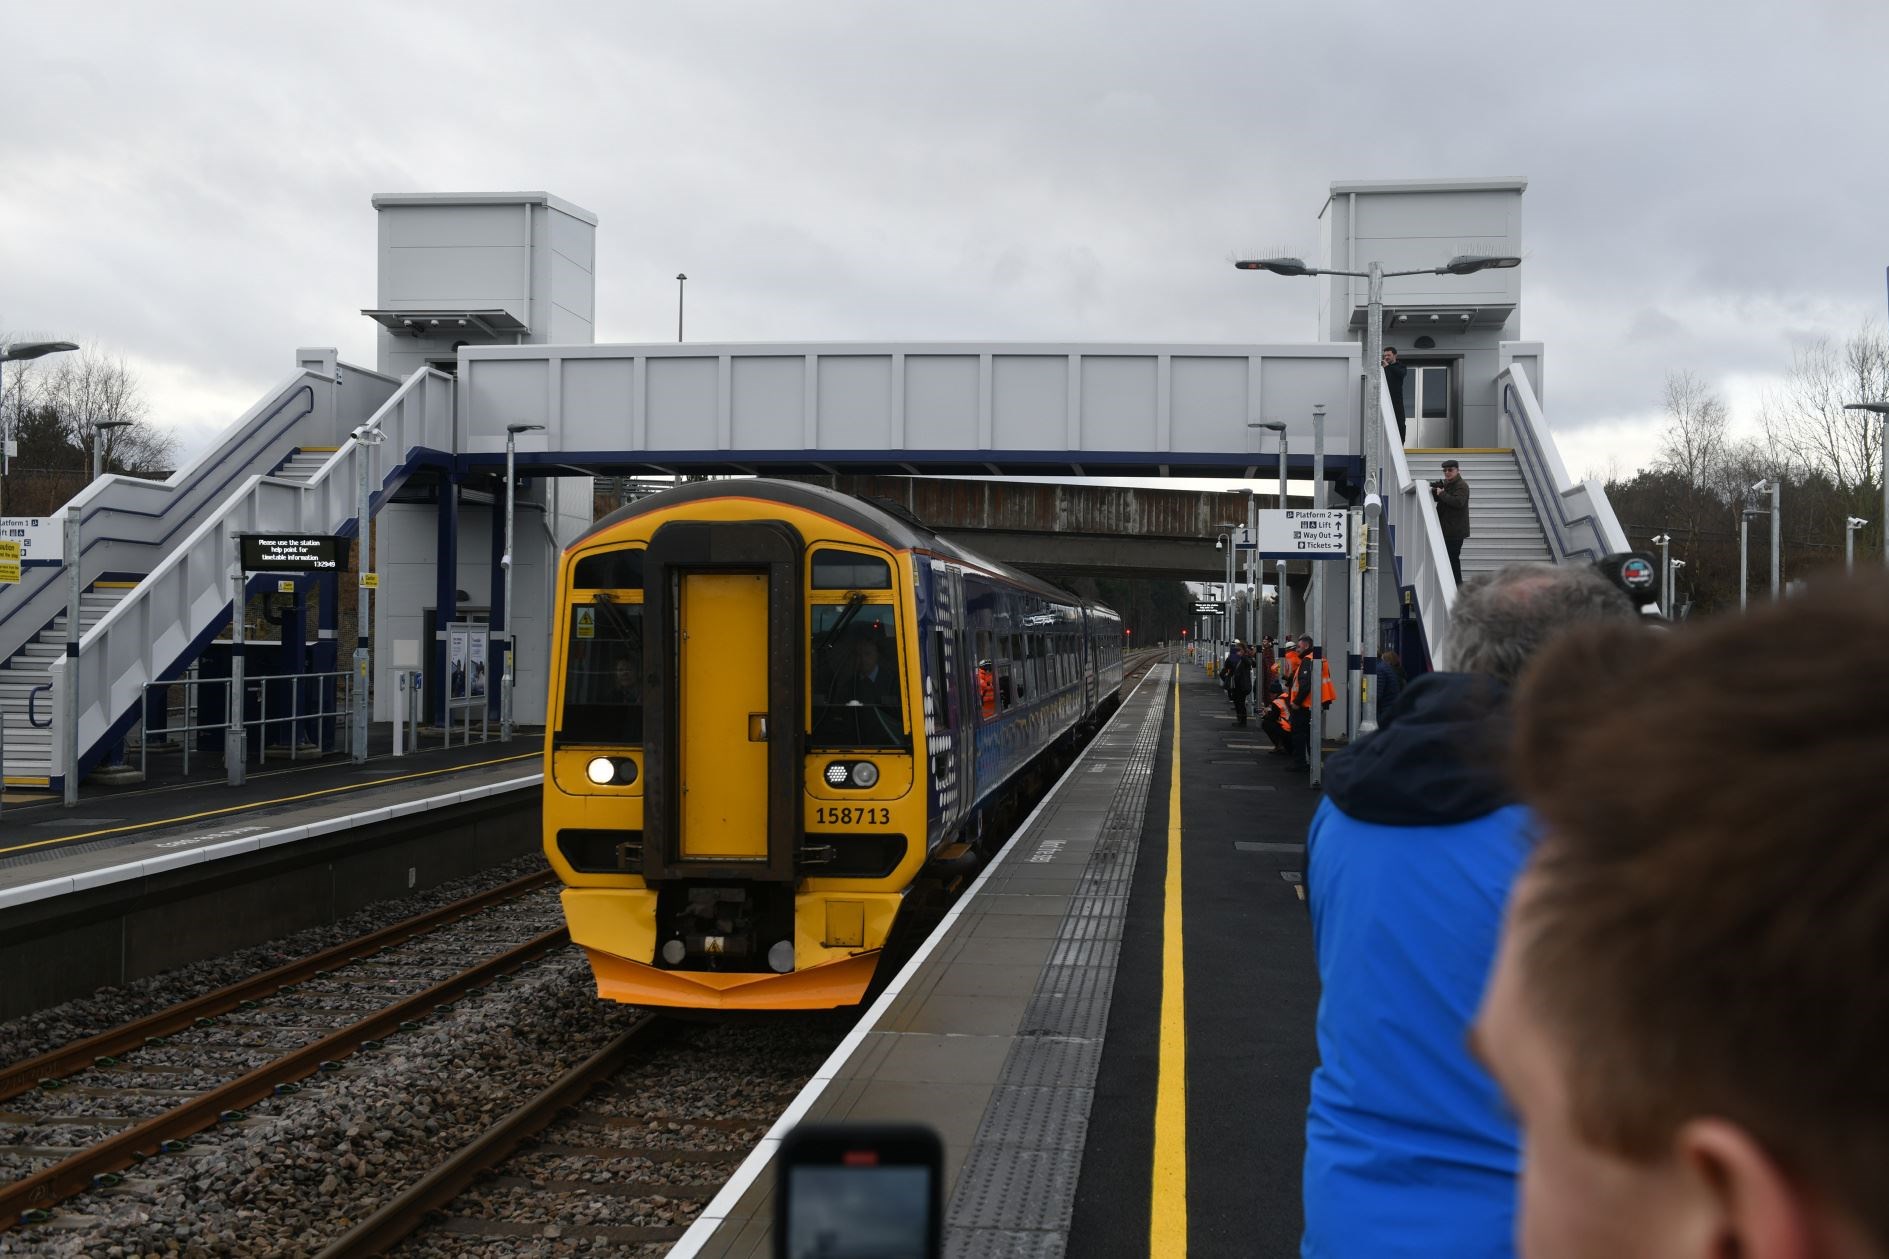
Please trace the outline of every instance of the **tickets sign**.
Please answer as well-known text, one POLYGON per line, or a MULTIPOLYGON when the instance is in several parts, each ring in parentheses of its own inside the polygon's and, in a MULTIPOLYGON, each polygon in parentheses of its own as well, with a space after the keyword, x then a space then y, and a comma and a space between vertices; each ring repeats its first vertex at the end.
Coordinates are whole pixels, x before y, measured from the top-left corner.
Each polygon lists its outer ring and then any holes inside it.
POLYGON ((332 535, 303 534, 242 534, 239 542, 242 567, 247 572, 302 572, 337 571, 347 566, 349 555, 348 539, 332 535))
POLYGON ((1259 511, 1257 536, 1260 553, 1266 558, 1277 559, 1311 558, 1316 559, 1345 558, 1349 553, 1349 512, 1343 509, 1275 509, 1259 511))

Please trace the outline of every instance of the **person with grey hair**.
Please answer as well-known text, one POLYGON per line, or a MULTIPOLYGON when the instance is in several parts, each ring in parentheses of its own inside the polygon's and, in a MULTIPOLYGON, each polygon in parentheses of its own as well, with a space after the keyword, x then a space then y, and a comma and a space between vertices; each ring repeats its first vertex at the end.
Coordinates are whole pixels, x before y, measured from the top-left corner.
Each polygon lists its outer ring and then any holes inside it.
POLYGON ((1466 1038, 1494 958, 1506 900, 1527 853, 1531 823, 1505 772, 1510 689, 1529 661, 1555 636, 1578 625, 1638 619, 1630 600, 1591 569, 1517 564, 1467 582, 1451 614, 1444 671, 1412 680, 1379 730, 1326 761, 1323 800, 1309 828, 1304 876, 1322 990, 1316 1024, 1320 1064, 1312 1076, 1303 1181, 1305 1257, 1511 1255, 1520 1139, 1495 1084, 1467 1050, 1466 1038))

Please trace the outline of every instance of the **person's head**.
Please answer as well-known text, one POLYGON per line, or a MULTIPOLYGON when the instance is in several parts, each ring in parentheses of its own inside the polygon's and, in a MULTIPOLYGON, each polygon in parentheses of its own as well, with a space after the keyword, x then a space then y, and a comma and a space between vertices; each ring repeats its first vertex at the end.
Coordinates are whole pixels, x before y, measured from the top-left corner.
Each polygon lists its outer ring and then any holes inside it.
POLYGON ((1393 648, 1386 646, 1379 651, 1379 658, 1387 664, 1395 668, 1401 668, 1401 656, 1393 648))
POLYGON ((1473 576, 1464 585, 1450 616, 1443 667, 1456 672, 1487 674, 1513 684, 1527 664, 1549 640, 1567 629, 1593 622, 1615 620, 1638 624, 1637 612, 1625 595, 1589 567, 1561 567, 1544 564, 1512 564, 1492 573, 1473 576))
POLYGON ((876 638, 870 635, 863 635, 856 640, 854 651, 854 666, 857 673, 867 675, 877 672, 880 662, 880 651, 876 638))
POLYGON ((1860 644, 1889 639, 1889 582, 1838 583, 1749 615, 1684 624, 1667 635, 1637 635, 1629 625, 1586 626, 1548 648, 1526 676, 1516 704, 1515 779, 1543 834, 1516 892, 1474 1040, 1515 1106, 1525 1133, 1520 1234, 1528 1259, 1685 1259, 1735 1255, 1753 1259, 1889 1255, 1889 993, 1882 981, 1889 945, 1889 810, 1882 809, 1878 781, 1889 754, 1889 673, 1845 667, 1860 644), (1757 655, 1774 661, 1763 688, 1736 683, 1757 655))
POLYGON ((626 690, 634 687, 636 680, 637 665, 632 660, 626 657, 620 657, 613 664, 613 681, 619 690, 626 690))
POLYGON ((1301 634, 1297 641, 1297 649, 1302 656, 1311 653, 1314 644, 1314 640, 1310 634, 1301 634))
POLYGON ((1398 361, 1398 353, 1395 347, 1385 346, 1382 351, 1382 362, 1387 365, 1398 361))
POLYGON ((1446 481, 1455 479, 1459 474, 1459 463, 1453 459, 1446 459, 1441 465, 1443 476, 1446 481))

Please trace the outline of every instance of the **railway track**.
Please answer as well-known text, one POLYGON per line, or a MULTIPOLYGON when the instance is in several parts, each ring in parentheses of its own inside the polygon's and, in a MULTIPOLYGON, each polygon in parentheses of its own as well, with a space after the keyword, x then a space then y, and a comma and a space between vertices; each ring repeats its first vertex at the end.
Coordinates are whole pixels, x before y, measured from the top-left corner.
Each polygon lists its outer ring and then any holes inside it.
POLYGON ((215 1124, 240 1120, 245 1107, 295 1090, 298 1082, 381 1040, 478 987, 492 983, 565 943, 547 873, 530 875, 0 1070, 0 1177, 0 1230, 44 1221, 52 1205, 83 1190, 115 1186, 124 1170, 158 1153, 181 1151, 190 1137, 215 1124))

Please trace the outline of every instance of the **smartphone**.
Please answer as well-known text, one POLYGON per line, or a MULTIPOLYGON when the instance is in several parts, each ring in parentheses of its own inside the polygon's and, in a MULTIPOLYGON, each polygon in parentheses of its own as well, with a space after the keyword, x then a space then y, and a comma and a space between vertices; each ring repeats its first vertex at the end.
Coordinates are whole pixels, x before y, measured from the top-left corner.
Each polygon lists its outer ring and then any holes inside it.
POLYGON ((802 1125, 786 1135, 776 1161, 774 1259, 941 1259, 942 1144, 935 1132, 921 1126, 802 1125))

